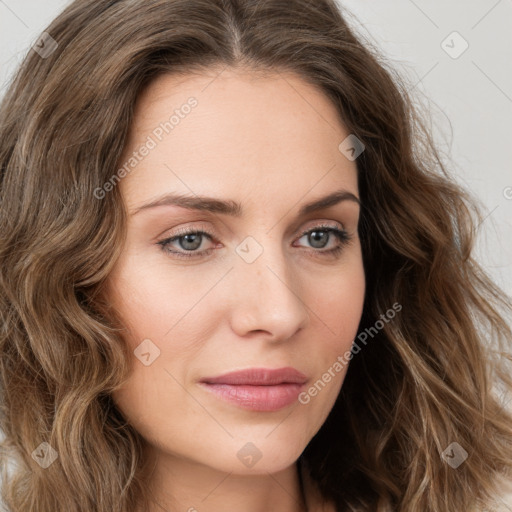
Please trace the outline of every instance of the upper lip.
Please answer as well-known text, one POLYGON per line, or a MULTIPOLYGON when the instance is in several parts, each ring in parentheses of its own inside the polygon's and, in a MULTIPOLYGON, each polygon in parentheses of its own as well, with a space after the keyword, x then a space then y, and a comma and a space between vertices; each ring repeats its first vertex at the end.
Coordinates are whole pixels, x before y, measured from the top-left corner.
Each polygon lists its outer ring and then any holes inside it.
POLYGON ((215 377, 207 377, 200 380, 204 383, 215 384, 244 385, 274 385, 288 383, 303 384, 308 380, 305 375, 294 368, 290 367, 278 368, 280 369, 254 368, 231 372, 215 377))

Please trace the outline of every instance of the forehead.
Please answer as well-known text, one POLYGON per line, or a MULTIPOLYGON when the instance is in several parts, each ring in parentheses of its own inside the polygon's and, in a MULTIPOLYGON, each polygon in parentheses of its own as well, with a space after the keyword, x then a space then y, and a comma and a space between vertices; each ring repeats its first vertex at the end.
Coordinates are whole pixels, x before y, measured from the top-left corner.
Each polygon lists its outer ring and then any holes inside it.
POLYGON ((207 71, 176 75, 166 74, 154 79, 139 96, 135 109, 132 128, 120 165, 124 165, 145 146, 151 148, 138 155, 136 165, 120 183, 128 205, 137 205, 143 198, 154 197, 168 191, 202 195, 232 197, 268 196, 275 201, 274 191, 296 199, 316 186, 320 194, 334 187, 357 190, 357 170, 355 162, 349 160, 339 151, 339 145, 348 135, 336 108, 322 91, 291 72, 260 72, 219 68, 207 71))

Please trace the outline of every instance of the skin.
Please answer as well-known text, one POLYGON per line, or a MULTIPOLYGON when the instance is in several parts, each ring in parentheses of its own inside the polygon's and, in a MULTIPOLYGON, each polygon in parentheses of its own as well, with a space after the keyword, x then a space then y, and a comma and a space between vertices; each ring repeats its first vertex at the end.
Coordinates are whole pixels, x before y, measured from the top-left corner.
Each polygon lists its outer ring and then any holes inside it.
MULTIPOLYGON (((346 158, 337 147, 348 135, 336 110, 323 93, 292 73, 257 74, 252 69, 229 69, 178 76, 161 75, 140 95, 123 162, 146 141, 152 130, 193 95, 199 103, 118 185, 129 217, 126 244, 107 282, 109 299, 128 329, 124 337, 132 353, 147 338, 161 351, 159 357, 146 367, 134 354, 129 379, 112 395, 116 404, 148 444, 147 453, 154 465, 150 484, 156 510, 219 512, 228 510, 297 512, 302 509, 296 460, 325 421, 342 386, 347 365, 306 404, 295 403, 275 412, 249 411, 221 400, 198 385, 201 378, 253 367, 277 368, 291 366, 308 376, 307 389, 320 378, 353 343, 362 313, 365 279, 357 229, 360 206, 350 199, 298 218, 299 206, 342 188, 358 197, 356 162, 346 158), (144 204, 169 192, 239 201, 244 210, 241 218, 167 205, 135 211, 144 204), (202 238, 196 254, 211 248, 211 253, 184 260, 164 252, 157 242, 175 235, 178 228, 209 229, 214 239, 202 238), (324 224, 346 230, 351 239, 336 257, 321 252, 339 245, 336 235, 323 232, 325 240, 317 242, 301 232, 324 224), (264 251, 250 264, 235 250, 248 235, 254 238, 264 251), (245 466, 236 455, 250 441, 262 456, 252 467, 245 466)), ((167 246, 172 250, 185 253, 192 244, 181 238, 167 246)), ((306 490, 310 510, 317 510, 321 501, 306 490)))

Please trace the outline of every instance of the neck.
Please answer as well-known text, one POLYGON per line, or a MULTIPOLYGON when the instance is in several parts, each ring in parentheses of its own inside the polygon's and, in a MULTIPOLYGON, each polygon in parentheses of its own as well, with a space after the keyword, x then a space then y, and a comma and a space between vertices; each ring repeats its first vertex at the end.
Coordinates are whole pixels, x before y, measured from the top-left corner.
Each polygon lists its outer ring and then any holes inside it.
POLYGON ((209 466, 178 458, 158 456, 149 480, 150 496, 149 507, 141 508, 136 512, 222 512, 239 509, 245 512, 321 512, 321 508, 314 508, 315 503, 319 496, 309 478, 304 479, 304 472, 296 463, 278 472, 244 475, 221 472, 209 466))

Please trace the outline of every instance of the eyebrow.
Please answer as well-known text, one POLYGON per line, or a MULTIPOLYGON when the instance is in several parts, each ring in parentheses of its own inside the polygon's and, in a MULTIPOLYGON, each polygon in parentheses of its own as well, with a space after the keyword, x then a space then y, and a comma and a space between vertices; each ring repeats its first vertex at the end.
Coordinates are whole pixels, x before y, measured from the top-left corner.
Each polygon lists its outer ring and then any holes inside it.
MULTIPOLYGON (((230 200, 221 200, 216 198, 201 196, 193 196, 174 194, 166 194, 135 209, 130 215, 134 215, 142 211, 161 206, 172 205, 188 209, 204 211, 223 214, 235 217, 242 217, 243 209, 240 203, 230 200)), ((337 190, 337 191, 308 203, 302 206, 299 211, 299 216, 304 216, 312 212, 330 207, 344 201, 351 201, 361 205, 360 200, 352 193, 346 190, 337 190)))

